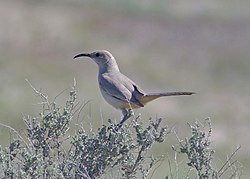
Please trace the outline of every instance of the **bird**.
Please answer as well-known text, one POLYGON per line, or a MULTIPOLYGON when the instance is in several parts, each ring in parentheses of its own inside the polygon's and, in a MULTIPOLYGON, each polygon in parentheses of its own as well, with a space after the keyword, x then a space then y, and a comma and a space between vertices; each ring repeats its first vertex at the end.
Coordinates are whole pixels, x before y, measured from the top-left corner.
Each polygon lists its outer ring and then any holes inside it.
POLYGON ((72 58, 75 59, 81 57, 86 57, 90 58, 97 64, 99 69, 98 72, 98 81, 100 90, 103 97, 106 101, 108 103, 115 108, 121 110, 123 115, 119 124, 117 125, 119 129, 127 119, 134 115, 133 109, 144 107, 147 103, 158 98, 166 96, 170 96, 189 95, 196 94, 193 92, 169 92, 151 93, 147 93, 142 90, 136 83, 126 76, 120 72, 118 65, 113 55, 109 51, 105 50, 97 50, 92 52, 84 52, 76 55, 72 58))

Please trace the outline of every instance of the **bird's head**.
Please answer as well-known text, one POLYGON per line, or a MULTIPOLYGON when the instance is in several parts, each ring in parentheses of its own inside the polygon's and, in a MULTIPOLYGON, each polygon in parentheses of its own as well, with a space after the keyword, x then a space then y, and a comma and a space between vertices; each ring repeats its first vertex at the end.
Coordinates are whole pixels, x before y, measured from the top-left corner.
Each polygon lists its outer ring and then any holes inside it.
POLYGON ((98 50, 93 52, 87 53, 81 53, 75 56, 74 55, 74 59, 81 57, 88 57, 92 59, 97 63, 99 67, 104 67, 108 65, 108 63, 112 63, 114 61, 115 63, 115 60, 111 53, 105 50, 98 50))

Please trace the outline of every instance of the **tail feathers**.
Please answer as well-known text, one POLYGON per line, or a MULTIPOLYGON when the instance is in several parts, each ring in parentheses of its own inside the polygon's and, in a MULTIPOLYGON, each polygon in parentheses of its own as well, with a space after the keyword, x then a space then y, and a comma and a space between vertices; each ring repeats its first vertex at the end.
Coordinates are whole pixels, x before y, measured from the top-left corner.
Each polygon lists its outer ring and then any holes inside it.
POLYGON ((160 97, 163 96, 172 96, 187 95, 191 95, 196 93, 192 92, 167 92, 165 93, 151 93, 147 95, 151 96, 155 96, 155 95, 160 97))
POLYGON ((149 102, 160 97, 167 96, 172 96, 187 95, 191 95, 196 93, 193 92, 168 92, 164 93, 151 93, 147 94, 144 96, 139 100, 141 104, 142 103, 144 105, 149 102))

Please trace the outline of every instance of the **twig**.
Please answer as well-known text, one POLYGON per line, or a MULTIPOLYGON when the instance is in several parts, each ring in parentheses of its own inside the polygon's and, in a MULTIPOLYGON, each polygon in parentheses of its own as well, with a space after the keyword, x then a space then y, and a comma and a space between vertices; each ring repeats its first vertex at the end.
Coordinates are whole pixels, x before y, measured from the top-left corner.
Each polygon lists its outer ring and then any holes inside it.
POLYGON ((219 175, 220 178, 223 174, 224 172, 225 174, 225 171, 229 168, 227 167, 224 171, 223 169, 230 161, 232 158, 237 152, 241 147, 242 146, 238 146, 234 152, 232 153, 224 164, 220 169, 218 172, 219 175), (221 174, 219 174, 220 173, 221 171, 221 174))
POLYGON ((160 159, 156 161, 154 165, 158 163, 159 161, 160 163, 157 167, 156 166, 152 172, 151 177, 150 175, 150 179, 154 176, 155 171, 162 165, 163 161, 162 159, 163 157, 160 158, 160 159))
POLYGON ((66 91, 69 89, 67 88, 63 90, 59 93, 59 94, 55 96, 53 102, 51 103, 54 103, 58 97, 66 91))
POLYGON ((10 126, 6 125, 2 123, 0 123, 0 125, 1 125, 9 129, 15 133, 21 138, 24 143, 25 143, 26 147, 28 147, 28 145, 23 138, 15 129, 10 126))
POLYGON ((47 101, 48 100, 48 96, 47 96, 41 92, 36 89, 30 82, 28 79, 25 79, 25 80, 35 92, 37 94, 43 98, 47 101))
POLYGON ((171 164, 169 156, 167 156, 169 168, 170 169, 170 173, 171 179, 175 178, 174 177, 172 171, 172 170, 171 164))

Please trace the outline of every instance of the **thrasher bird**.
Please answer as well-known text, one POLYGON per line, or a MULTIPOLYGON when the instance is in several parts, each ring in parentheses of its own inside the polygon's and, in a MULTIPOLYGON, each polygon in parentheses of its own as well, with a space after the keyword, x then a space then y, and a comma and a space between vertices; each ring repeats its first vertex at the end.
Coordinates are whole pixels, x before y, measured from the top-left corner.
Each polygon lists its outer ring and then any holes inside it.
POLYGON ((120 109, 122 111, 123 117, 121 121, 118 125, 120 128, 124 122, 129 118, 134 115, 133 110, 131 109, 143 107, 149 102, 160 97, 167 96, 190 95, 194 94, 194 92, 170 92, 150 93, 146 93, 134 82, 126 76, 122 74, 119 70, 116 60, 110 52, 103 50, 98 50, 93 52, 87 53, 81 53, 75 56, 74 55, 74 59, 80 57, 88 57, 95 61, 99 68, 98 80, 101 93, 105 100, 116 109, 120 109))

